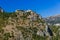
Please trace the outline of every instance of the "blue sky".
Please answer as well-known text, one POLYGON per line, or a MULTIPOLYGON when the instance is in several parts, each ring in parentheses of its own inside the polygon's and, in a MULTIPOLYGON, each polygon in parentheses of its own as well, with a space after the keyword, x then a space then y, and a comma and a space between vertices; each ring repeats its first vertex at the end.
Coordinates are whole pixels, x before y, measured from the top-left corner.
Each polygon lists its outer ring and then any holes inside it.
POLYGON ((56 15, 60 14, 60 1, 58 0, 0 0, 0 5, 5 11, 10 12, 15 11, 17 9, 26 10, 30 9, 37 12, 39 14, 43 17, 48 17, 49 16, 56 15))

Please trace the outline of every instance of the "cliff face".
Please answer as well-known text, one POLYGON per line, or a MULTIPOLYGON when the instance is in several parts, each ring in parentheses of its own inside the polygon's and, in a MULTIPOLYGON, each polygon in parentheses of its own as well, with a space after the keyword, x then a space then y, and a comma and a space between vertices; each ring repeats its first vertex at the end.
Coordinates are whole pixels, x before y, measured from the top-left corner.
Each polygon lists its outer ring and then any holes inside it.
MULTIPOLYGON (((40 39, 43 40, 46 33, 45 32, 46 30, 45 29, 46 24, 43 19, 37 14, 36 13, 30 10, 24 11, 23 10, 16 10, 16 12, 13 12, 13 13, 0 13, 1 16, 0 16, 0 40, 40 40, 40 39), (43 36, 40 38, 40 36, 43 36), (42 38, 42 39, 41 38, 42 38)), ((47 34, 48 34, 48 33, 47 34)), ((49 36, 49 35, 48 35, 49 36)))

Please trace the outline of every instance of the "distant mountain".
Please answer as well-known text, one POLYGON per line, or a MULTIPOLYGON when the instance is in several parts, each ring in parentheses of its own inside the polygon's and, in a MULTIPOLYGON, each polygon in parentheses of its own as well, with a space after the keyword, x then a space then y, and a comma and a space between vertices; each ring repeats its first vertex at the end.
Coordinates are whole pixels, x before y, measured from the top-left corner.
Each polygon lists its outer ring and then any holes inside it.
POLYGON ((43 19, 48 23, 55 24, 56 23, 60 23, 60 13, 59 15, 51 16, 43 19))

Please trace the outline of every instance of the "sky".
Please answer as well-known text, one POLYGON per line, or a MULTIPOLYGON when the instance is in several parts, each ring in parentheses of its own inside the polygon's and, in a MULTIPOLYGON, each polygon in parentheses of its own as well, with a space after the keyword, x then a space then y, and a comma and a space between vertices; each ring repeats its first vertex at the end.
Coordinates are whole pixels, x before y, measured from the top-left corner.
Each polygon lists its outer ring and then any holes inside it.
POLYGON ((23 10, 29 10, 29 9, 34 11, 39 14, 43 17, 46 17, 56 15, 60 14, 60 0, 0 0, 0 5, 4 10, 8 12, 12 12, 18 9, 23 10))

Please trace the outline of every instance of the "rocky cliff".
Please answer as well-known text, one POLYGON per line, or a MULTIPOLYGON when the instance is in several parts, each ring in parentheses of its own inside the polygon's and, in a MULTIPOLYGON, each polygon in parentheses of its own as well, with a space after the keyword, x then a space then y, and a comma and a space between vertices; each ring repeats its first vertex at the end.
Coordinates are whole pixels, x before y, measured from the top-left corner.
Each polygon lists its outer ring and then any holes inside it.
POLYGON ((26 10, 16 10, 15 12, 11 12, 11 13, 6 12, 0 13, 0 40, 46 40, 48 39, 45 39, 49 37, 44 38, 46 37, 44 36, 50 36, 48 32, 49 31, 45 31, 48 29, 48 26, 46 27, 47 24, 46 24, 42 18, 43 17, 41 17, 36 13, 30 10, 24 11, 26 10), (46 30, 46 28, 47 28, 47 29, 46 30))

